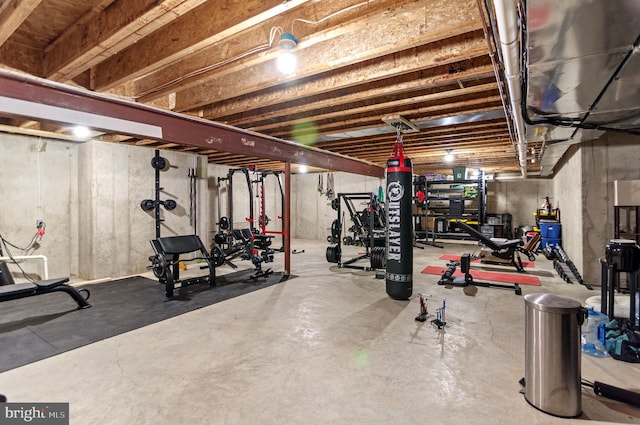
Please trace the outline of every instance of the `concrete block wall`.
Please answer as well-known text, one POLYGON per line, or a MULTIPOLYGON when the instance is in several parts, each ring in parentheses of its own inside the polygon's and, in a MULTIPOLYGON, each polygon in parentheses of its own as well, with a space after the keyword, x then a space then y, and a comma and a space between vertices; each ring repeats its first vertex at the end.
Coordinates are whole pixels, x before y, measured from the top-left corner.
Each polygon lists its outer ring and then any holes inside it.
POLYGON ((337 212, 331 208, 331 198, 318 190, 320 177, 322 183, 323 192, 326 192, 328 176, 333 173, 333 188, 334 194, 341 193, 353 193, 372 192, 377 195, 379 186, 384 184, 384 180, 376 178, 340 172, 328 173, 296 174, 292 180, 292 237, 325 241, 330 234, 331 223, 337 218, 337 212))
MULTIPOLYGON (((77 180, 78 167, 77 148, 75 144, 13 134, 8 135, 2 134, 0 138, 0 233, 4 239, 20 247, 30 248, 26 254, 47 256, 50 277, 65 276, 77 268, 77 217, 76 213, 78 194, 77 180), (36 246, 30 246, 31 239, 36 233, 36 219, 43 219, 46 224, 45 234, 36 246)), ((44 275, 40 261, 25 260, 21 264, 25 271, 40 278, 44 275)), ((10 248, 12 255, 25 255, 25 252, 14 248, 10 248)), ((14 266, 11 271, 17 270, 14 266)))
POLYGON ((590 184, 584 173, 581 157, 578 144, 568 149, 563 158, 556 168, 556 173, 553 180, 553 190, 555 201, 553 205, 561 207, 562 239, 562 248, 584 277, 589 279, 589 283, 595 283, 591 276, 585 274, 583 266, 585 262, 584 253, 582 247, 584 240, 582 207, 584 186, 590 184))
MULTIPOLYGON (((3 212, 0 216, 0 232, 4 238, 20 246, 27 245, 36 230, 35 222, 39 217, 47 223, 46 233, 40 244, 28 253, 48 256, 49 276, 68 276, 72 278, 93 279, 124 276, 145 271, 149 256, 153 254, 149 241, 155 237, 155 225, 154 214, 143 211, 139 206, 142 199, 155 199, 155 172, 150 163, 155 153, 153 149, 100 142, 90 142, 81 144, 17 135, 1 134, 0 149, 3 212)), ((162 151, 161 155, 169 161, 170 168, 161 173, 162 200, 170 198, 176 200, 178 207, 170 212, 161 207, 161 215, 164 220, 161 227, 161 236, 194 233, 189 216, 190 209, 188 168, 207 160, 190 154, 162 151)), ((207 167, 200 167, 200 174, 197 180, 199 233, 204 240, 210 233, 208 181, 206 177, 207 167)), ((42 272, 38 262, 26 261, 22 265, 28 273, 41 278, 42 272)), ((14 249, 12 254, 21 255, 25 253, 14 249)), ((10 269, 16 274, 16 267, 10 269)))
POLYGON ((609 132, 604 134, 600 139, 580 144, 580 159, 583 165, 583 181, 581 210, 583 225, 581 230, 583 237, 582 251, 584 275, 591 281, 600 283, 600 269, 599 258, 605 255, 605 247, 614 236, 614 180, 633 180, 640 179, 640 136, 633 136, 620 133, 609 132))
POLYGON ((522 226, 531 225, 535 225, 535 218, 532 214, 542 205, 545 196, 550 196, 553 207, 558 206, 553 189, 553 183, 551 179, 542 179, 528 178, 526 179, 492 180, 487 182, 487 214, 501 214, 508 213, 512 215, 512 225, 514 229, 522 226))

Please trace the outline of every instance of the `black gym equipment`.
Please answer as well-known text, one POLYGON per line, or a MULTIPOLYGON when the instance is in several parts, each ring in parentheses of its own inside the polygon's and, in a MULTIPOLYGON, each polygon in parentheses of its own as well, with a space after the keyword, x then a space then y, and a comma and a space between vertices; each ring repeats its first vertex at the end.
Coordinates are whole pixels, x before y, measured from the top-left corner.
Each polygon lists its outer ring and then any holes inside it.
POLYGON ((585 283, 577 268, 573 262, 559 245, 556 245, 553 249, 553 253, 554 261, 553 259, 554 268, 558 273, 560 277, 568 283, 571 283, 570 273, 576 280, 576 281, 590 290, 594 290, 589 284, 585 283))
POLYGON ((168 163, 165 158, 161 157, 159 150, 155 150, 155 155, 150 162, 155 171, 155 200, 147 199, 142 200, 140 205, 143 210, 149 212, 147 211, 155 210, 155 227, 156 239, 160 237, 161 222, 164 221, 160 215, 160 208, 161 204, 166 210, 174 210, 177 206, 176 200, 168 199, 163 202, 160 198, 160 194, 162 190, 160 186, 160 171, 166 170, 168 167, 168 163))
POLYGON ((284 250, 285 239, 284 218, 284 212, 285 196, 280 171, 263 171, 258 174, 258 179, 253 181, 258 185, 258 195, 260 200, 259 217, 258 222, 260 231, 256 241, 257 245, 263 244, 265 248, 271 244, 271 237, 262 237, 268 235, 281 235, 282 243, 280 250, 282 253, 284 250), (280 195, 280 210, 276 217, 280 223, 280 230, 270 230, 266 228, 271 221, 268 216, 267 212, 265 190, 265 184, 267 176, 274 176, 277 182, 280 195), (269 245, 264 245, 267 241, 269 245))
POLYGON ((337 263, 340 268, 353 268, 368 271, 386 268, 385 239, 385 217, 384 206, 378 200, 377 196, 370 192, 360 193, 338 193, 336 200, 332 202, 332 207, 337 213, 337 218, 332 222, 331 233, 327 239, 330 243, 326 250, 326 260, 331 263, 337 263), (342 244, 365 247, 365 253, 357 256, 346 261, 342 261, 342 244), (352 224, 348 229, 351 234, 343 237, 343 228, 346 224, 343 209, 343 203, 350 216, 352 224), (370 266, 359 266, 352 264, 363 259, 370 259, 370 266), (364 209, 360 210, 356 207, 356 203, 366 204, 364 209))
POLYGON ((196 235, 183 235, 179 236, 162 237, 150 241, 155 254, 154 256, 150 256, 149 260, 152 264, 148 268, 152 269, 154 274, 165 287, 165 296, 170 299, 174 297, 174 289, 204 283, 209 283, 210 286, 215 286, 215 260, 214 256, 208 253, 200 238, 196 235), (180 279, 180 262, 196 261, 194 260, 204 260, 204 265, 200 269, 208 269, 208 274, 185 279, 180 279), (189 259, 180 259, 181 254, 195 253, 200 255, 189 259))
POLYGON ((5 261, 0 261, 0 302, 57 292, 63 292, 68 294, 77 304, 79 309, 84 309, 92 306, 87 301, 91 293, 86 289, 82 289, 79 291, 72 287, 66 284, 70 278, 63 278, 40 280, 16 284, 11 274, 5 261), (83 297, 80 292, 84 292, 87 297, 83 297))
MULTIPOLYGON (((215 235, 211 254, 216 257, 216 267, 225 264, 235 269, 238 267, 231 261, 238 257, 244 260, 251 260, 255 267, 257 277, 265 274, 261 269, 260 263, 273 261, 274 250, 268 247, 263 247, 263 244, 257 244, 255 238, 260 235, 257 235, 248 228, 238 229, 222 230, 215 235), (258 249, 263 249, 259 253, 258 249)), ((229 220, 223 217, 222 223, 227 223, 229 220)))
POLYGON ((261 252, 254 248, 254 239, 256 235, 248 229, 235 229, 232 231, 234 239, 240 241, 240 245, 244 247, 245 251, 243 258, 251 260, 254 266, 254 273, 249 277, 252 279, 267 276, 272 273, 272 269, 262 270, 262 264, 263 262, 267 263, 272 262, 274 257, 272 249, 267 249, 261 252))
POLYGON ((469 225, 459 220, 454 223, 457 226, 475 240, 477 240, 492 250, 492 255, 500 259, 510 260, 510 264, 514 266, 518 272, 524 272, 524 267, 519 253, 524 253, 531 261, 535 261, 535 255, 530 251, 525 250, 521 239, 514 239, 503 241, 503 242, 493 239, 487 237, 469 225))
POLYGON ((620 291, 620 273, 628 273, 627 280, 628 287, 627 289, 630 299, 630 303, 629 322, 633 330, 640 330, 640 324, 636 318, 637 311, 636 298, 638 289, 637 283, 640 279, 640 247, 635 240, 619 239, 611 239, 605 250, 605 257, 601 259, 601 306, 600 311, 610 317, 615 317, 615 296, 616 286, 620 291))
POLYGON ((465 287, 470 285, 503 289, 509 289, 514 290, 516 295, 521 295, 522 293, 520 286, 516 283, 512 285, 478 281, 474 280, 472 275, 469 273, 471 260, 471 255, 467 253, 461 256, 460 262, 454 261, 450 261, 447 265, 447 269, 443 273, 440 280, 438 281, 438 285, 443 285, 460 286, 465 287), (462 273, 464 273, 464 277, 454 277, 453 275, 457 268, 459 264, 462 273))
MULTIPOLYGON (((234 189, 234 180, 233 178, 236 173, 240 173, 244 175, 248 193, 248 199, 249 215, 244 218, 244 221, 248 223, 250 231, 253 235, 253 243, 260 249, 268 250, 274 236, 271 234, 261 234, 259 229, 256 226, 256 222, 254 212, 254 196, 253 183, 251 179, 250 170, 247 168, 237 168, 233 169, 229 169, 226 177, 217 177, 218 187, 218 213, 219 221, 218 226, 221 231, 232 231, 238 223, 234 221, 234 211, 233 207, 234 189), (221 206, 222 183, 226 183, 227 203, 227 215, 222 217, 221 206)), ((280 180, 278 175, 281 193, 284 200, 284 194, 280 180)), ((262 222, 266 224, 266 214, 262 218, 262 222)), ((269 173, 265 173, 261 178, 263 184, 264 178, 269 173)), ((282 232, 283 236, 283 246, 284 244, 284 232, 282 232)), ((261 214, 265 211, 261 210, 261 214)))
POLYGON ((411 160, 404 156, 401 128, 397 128, 397 138, 393 148, 392 156, 387 160, 386 177, 387 186, 386 201, 386 222, 387 226, 386 245, 386 292, 391 298, 403 300, 407 299, 411 296, 413 288, 413 247, 414 235, 412 209, 413 193, 412 178, 413 172, 411 160))

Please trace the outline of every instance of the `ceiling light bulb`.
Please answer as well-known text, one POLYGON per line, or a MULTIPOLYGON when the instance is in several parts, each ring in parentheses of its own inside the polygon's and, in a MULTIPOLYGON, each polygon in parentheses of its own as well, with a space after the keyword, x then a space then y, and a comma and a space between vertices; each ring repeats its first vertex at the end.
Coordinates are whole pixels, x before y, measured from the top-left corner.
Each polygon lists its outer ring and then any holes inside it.
POLYGON ((73 128, 73 133, 76 137, 81 138, 86 138, 90 136, 90 131, 87 127, 81 126, 77 126, 73 128))
POLYGON ((449 162, 447 163, 453 162, 454 158, 454 155, 452 154, 450 149, 448 149, 446 154, 444 158, 445 162, 449 162))
POLYGON ((277 59, 277 66, 280 72, 287 75, 292 74, 297 70, 297 59, 292 50, 297 46, 298 40, 293 34, 286 32, 281 35, 279 43, 279 46, 282 50, 277 59))
POLYGON ((307 173, 308 169, 307 170, 307 166, 303 165, 300 165, 298 168, 298 172, 301 173, 307 173))
POLYGON ((288 51, 284 51, 277 57, 277 66, 280 71, 285 74, 292 74, 296 71, 297 67, 297 58, 292 52, 288 51))

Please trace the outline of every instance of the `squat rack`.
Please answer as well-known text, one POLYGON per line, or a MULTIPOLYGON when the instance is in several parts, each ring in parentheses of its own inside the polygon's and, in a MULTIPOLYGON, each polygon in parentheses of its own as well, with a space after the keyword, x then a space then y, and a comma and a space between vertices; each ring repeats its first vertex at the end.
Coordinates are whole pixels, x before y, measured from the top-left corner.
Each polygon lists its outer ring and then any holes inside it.
POLYGON ((384 221, 384 212, 381 205, 376 196, 371 191, 361 193, 338 193, 336 198, 332 201, 332 208, 337 211, 337 219, 332 222, 331 235, 327 238, 330 243, 326 250, 326 260, 331 263, 337 263, 340 268, 349 268, 362 269, 367 271, 386 268, 386 239, 383 235, 386 228, 384 221), (346 245, 356 245, 365 247, 365 253, 357 256, 346 261, 342 261, 342 243, 346 245), (348 229, 354 236, 343 236, 344 219, 342 209, 343 201, 354 225, 348 229), (368 207, 364 209, 367 214, 360 214, 354 205, 354 201, 368 201, 368 207), (355 261, 370 258, 370 266, 354 266, 355 261), (378 235, 375 230, 379 230, 378 235))
POLYGON ((260 233, 264 235, 273 234, 282 236, 282 246, 280 251, 284 251, 284 238, 285 234, 284 227, 284 208, 285 200, 284 191, 281 178, 281 171, 261 171, 258 179, 253 182, 258 185, 260 201, 260 210, 259 221, 260 233), (277 218, 281 221, 281 228, 279 231, 273 230, 268 230, 266 227, 270 220, 266 214, 265 189, 265 178, 270 175, 275 176, 277 181, 281 199, 280 205, 281 209, 280 214, 277 218))

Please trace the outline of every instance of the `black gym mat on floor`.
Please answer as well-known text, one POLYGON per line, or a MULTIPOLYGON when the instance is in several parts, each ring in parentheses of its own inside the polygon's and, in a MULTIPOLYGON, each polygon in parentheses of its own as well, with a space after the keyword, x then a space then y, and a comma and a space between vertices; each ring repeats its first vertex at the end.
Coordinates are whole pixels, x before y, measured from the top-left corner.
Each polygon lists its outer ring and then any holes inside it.
POLYGON ((180 295, 170 301, 165 301, 164 286, 156 281, 142 277, 134 277, 86 286, 91 291, 90 302, 93 307, 77 311, 77 304, 65 293, 55 293, 42 295, 0 303, 0 372, 5 371, 157 322, 276 284, 284 280, 283 273, 273 273, 265 278, 249 279, 254 270, 244 270, 216 277, 216 287, 210 287, 206 284, 189 286, 175 291, 180 295))

